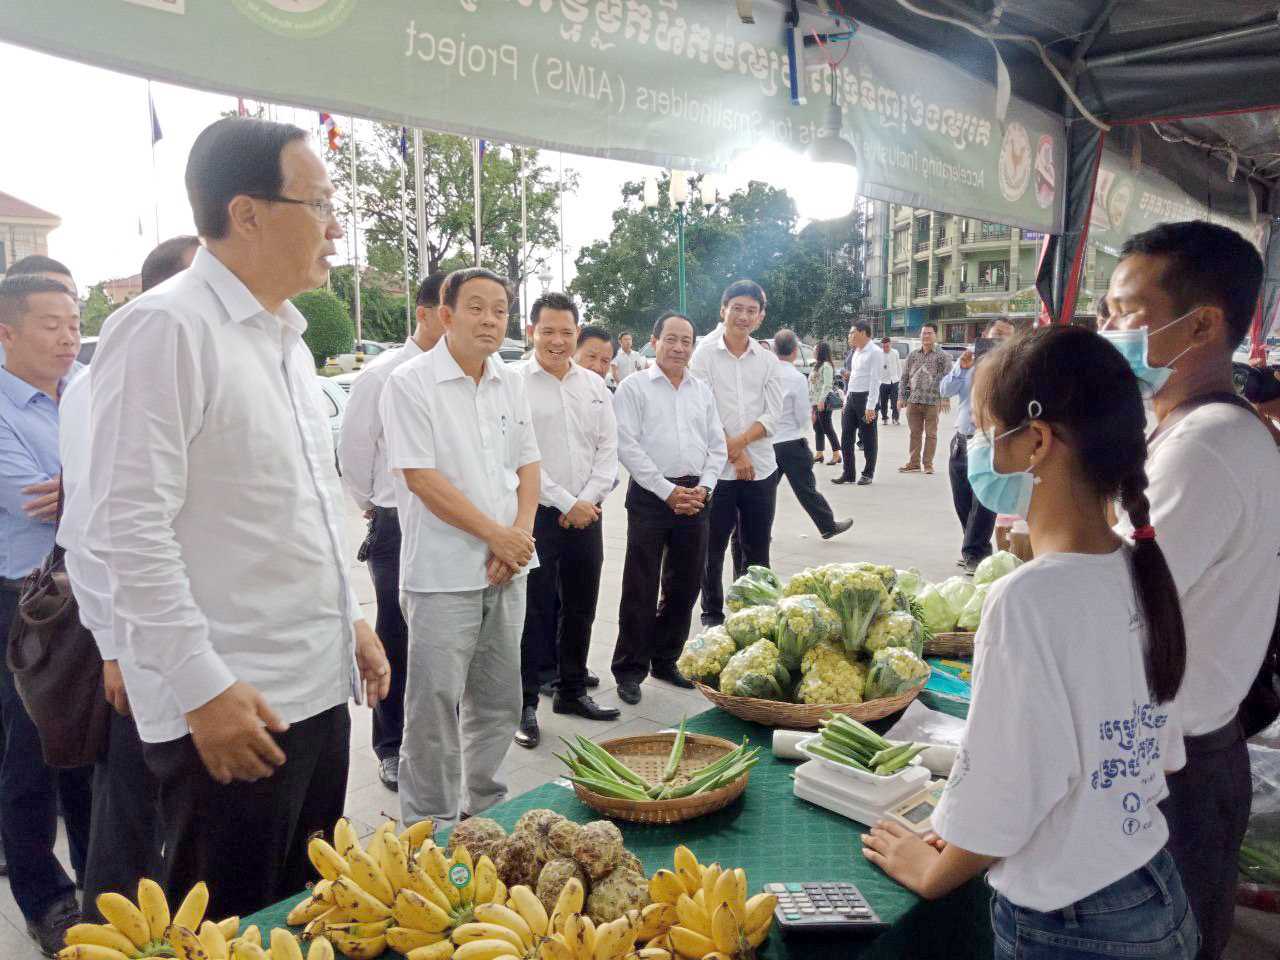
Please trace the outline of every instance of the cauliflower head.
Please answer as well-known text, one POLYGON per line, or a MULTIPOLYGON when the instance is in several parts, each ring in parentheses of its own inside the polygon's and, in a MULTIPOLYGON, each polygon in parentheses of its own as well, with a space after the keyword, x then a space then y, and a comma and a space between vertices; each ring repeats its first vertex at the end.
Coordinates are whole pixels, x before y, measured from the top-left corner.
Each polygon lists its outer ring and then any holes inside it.
POLYGON ((825 577, 822 572, 822 568, 807 568, 792 576, 783 591, 784 597, 812 594, 813 595, 821 595, 821 591, 825 584, 825 577))
POLYGON ((681 674, 688 679, 713 685, 725 666, 737 651, 737 646, 724 627, 717 626, 710 628, 686 643, 676 665, 681 674))
POLYGON ((841 619, 843 639, 846 649, 850 652, 856 652, 862 649, 869 626, 877 613, 890 608, 891 602, 883 581, 877 574, 848 565, 842 565, 827 574, 825 592, 822 597, 841 619))
POLYGON ((892 591, 896 585, 897 575, 897 570, 891 566, 866 562, 859 562, 852 565, 857 569, 872 573, 880 578, 887 591, 892 591))
POLYGON ((889 647, 877 651, 873 654, 864 694, 867 700, 896 696, 905 692, 928 678, 930 669, 927 663, 910 650, 900 647, 889 647))
POLYGON ((894 610, 878 615, 872 622, 865 641, 865 649, 870 653, 890 647, 900 647, 909 649, 919 657, 923 652, 923 635, 920 625, 910 613, 894 610))
POLYGON ((771 639, 775 637, 778 624, 778 607, 773 605, 758 605, 744 608, 730 614, 726 619, 723 627, 736 644, 736 649, 742 649, 760 639, 771 639))
POLYGON ((834 615, 816 595, 799 595, 783 598, 778 605, 776 643, 779 650, 781 663, 791 671, 800 667, 802 657, 813 645, 829 638, 834 615))
POLYGON ((807 651, 802 661, 802 677, 796 691, 796 701, 811 704, 854 704, 862 702, 868 670, 865 664, 855 661, 838 646, 830 642, 822 642, 807 651))
POLYGON ((770 640, 760 639, 732 656, 719 675, 720 690, 728 695, 776 699, 782 699, 790 682, 789 672, 781 665, 778 647, 770 640))

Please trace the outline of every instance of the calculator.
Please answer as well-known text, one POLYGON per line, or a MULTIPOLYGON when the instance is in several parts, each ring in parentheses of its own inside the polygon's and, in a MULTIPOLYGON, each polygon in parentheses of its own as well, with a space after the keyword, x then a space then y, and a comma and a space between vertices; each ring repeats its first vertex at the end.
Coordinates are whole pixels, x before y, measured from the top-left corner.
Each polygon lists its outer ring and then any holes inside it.
POLYGON ((778 896, 778 904, 775 910, 775 920, 784 936, 796 933, 878 933, 888 929, 889 925, 880 919, 854 884, 843 882, 817 882, 813 883, 774 883, 766 886, 765 891, 778 896))

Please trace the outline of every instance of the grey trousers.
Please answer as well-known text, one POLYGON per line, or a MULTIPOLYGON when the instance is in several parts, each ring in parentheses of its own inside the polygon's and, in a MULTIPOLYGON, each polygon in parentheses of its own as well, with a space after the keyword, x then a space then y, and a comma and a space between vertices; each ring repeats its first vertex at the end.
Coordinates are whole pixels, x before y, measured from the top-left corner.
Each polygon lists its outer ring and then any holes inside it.
POLYGON ((520 640, 525 614, 526 580, 523 576, 502 587, 455 593, 401 592, 401 604, 409 631, 404 733, 400 752, 399 789, 402 822, 409 825, 431 817, 439 830, 457 825, 462 811, 476 815, 504 799, 507 791, 498 773, 519 723, 521 708, 520 640))

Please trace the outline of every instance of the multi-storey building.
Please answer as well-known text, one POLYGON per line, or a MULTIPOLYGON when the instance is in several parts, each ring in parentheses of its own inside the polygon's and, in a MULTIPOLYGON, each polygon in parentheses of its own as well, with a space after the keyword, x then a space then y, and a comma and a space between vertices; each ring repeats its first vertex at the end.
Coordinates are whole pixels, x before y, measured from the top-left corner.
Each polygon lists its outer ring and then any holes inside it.
MULTIPOLYGON (((865 202, 864 217, 867 292, 863 313, 876 324, 877 332, 913 337, 925 321, 936 322, 944 343, 970 342, 991 319, 1000 315, 1029 320, 1038 314, 1039 303, 1034 284, 1045 235, 985 221, 870 200, 865 202)), ((1088 251, 1076 311, 1079 318, 1093 317, 1095 291, 1105 291, 1116 258, 1092 247, 1088 251)))
POLYGON ((48 255, 47 238, 49 233, 60 225, 61 221, 59 217, 8 194, 0 192, 0 275, 4 274, 11 264, 32 254, 48 255))

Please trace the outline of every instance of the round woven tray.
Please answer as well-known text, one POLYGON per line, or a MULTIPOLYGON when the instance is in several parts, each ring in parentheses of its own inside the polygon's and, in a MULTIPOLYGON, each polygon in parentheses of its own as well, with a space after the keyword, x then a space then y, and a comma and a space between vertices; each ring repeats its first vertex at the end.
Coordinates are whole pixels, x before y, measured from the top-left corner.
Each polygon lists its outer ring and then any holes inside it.
POLYGON ((857 704, 802 704, 726 695, 701 683, 696 684, 698 690, 716 706, 742 719, 768 726, 803 729, 817 728, 821 720, 833 713, 841 713, 861 722, 880 719, 905 708, 917 697, 927 681, 895 697, 878 699, 857 704))
POLYGON ((924 656, 945 657, 973 658, 975 632, 953 632, 936 634, 924 644, 924 656))
MULTIPOLYGON (((573 784, 578 797, 583 803, 610 818, 640 823, 667 824, 688 820, 720 810, 736 800, 747 788, 749 770, 732 783, 715 791, 679 799, 652 801, 633 801, 604 796, 591 791, 579 784, 573 784)), ((657 783, 662 777, 675 737, 674 732, 627 737, 602 742, 598 745, 651 783, 657 783)), ((682 757, 677 769, 676 784, 684 782, 689 774, 715 761, 739 746, 722 738, 687 732, 682 757)))

